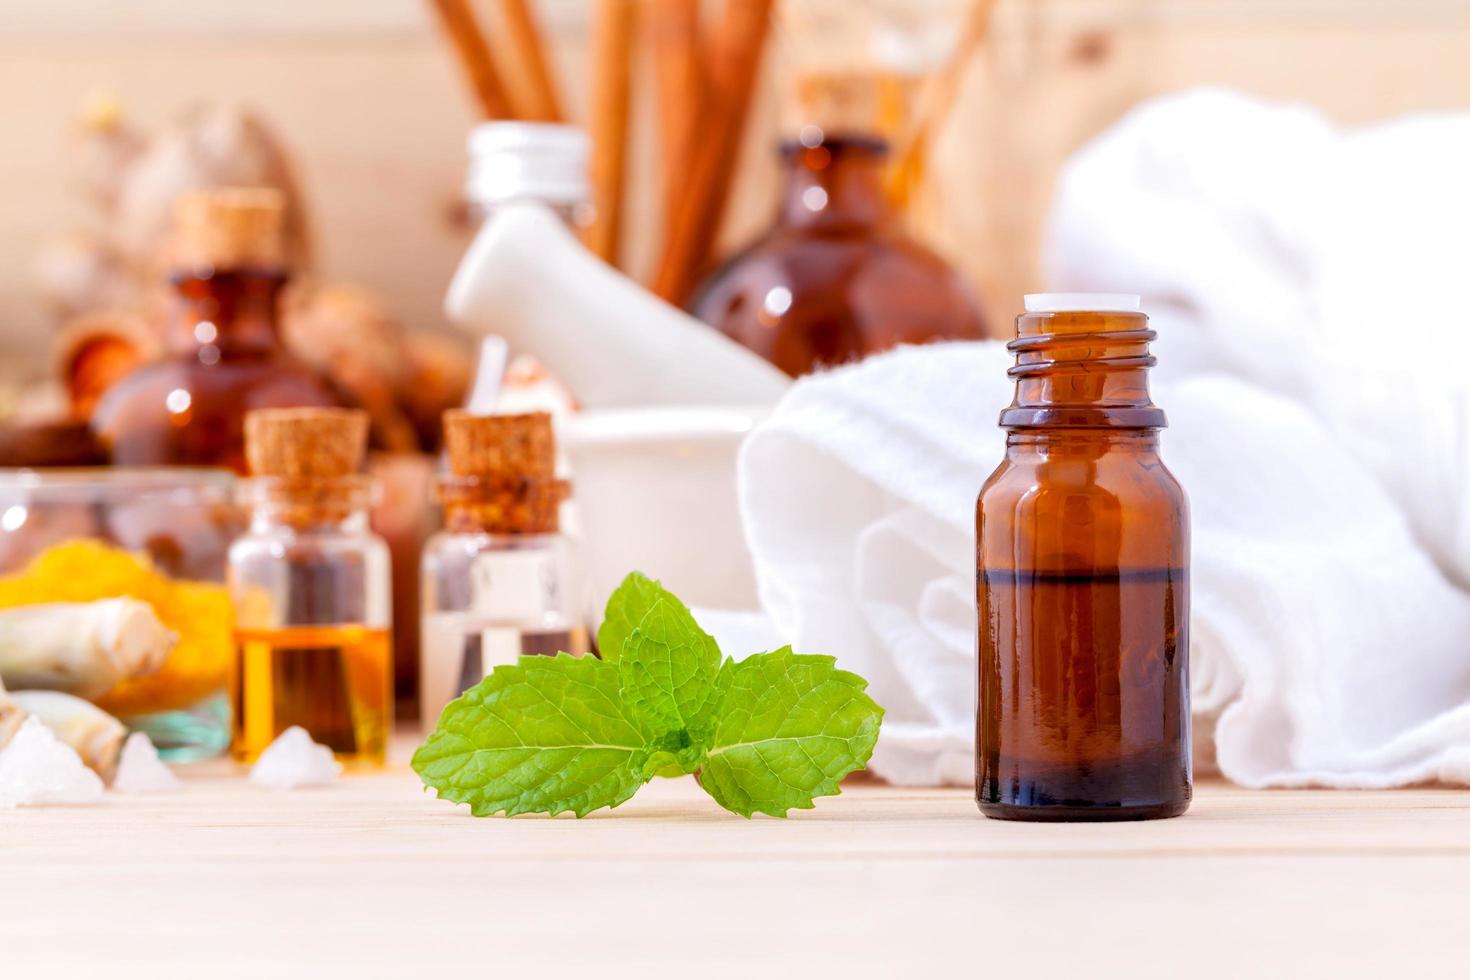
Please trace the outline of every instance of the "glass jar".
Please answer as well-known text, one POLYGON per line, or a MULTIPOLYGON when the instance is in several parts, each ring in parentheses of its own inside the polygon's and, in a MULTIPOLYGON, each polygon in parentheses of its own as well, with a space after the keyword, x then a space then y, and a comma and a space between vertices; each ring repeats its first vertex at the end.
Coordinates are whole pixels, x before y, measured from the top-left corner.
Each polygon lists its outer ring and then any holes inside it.
POLYGON ((1189 518, 1185 493, 1159 457, 1159 435, 1166 417, 1150 400, 1146 372, 1155 362, 1148 345, 1155 336, 1133 296, 1027 297, 1027 311, 1017 322, 1014 402, 999 419, 1007 434, 1005 458, 983 486, 976 507, 979 694, 977 721, 977 800, 987 816, 1026 820, 1108 820, 1168 817, 1183 813, 1192 798, 1188 676, 1189 518))
POLYGON ((105 392, 92 415, 90 426, 117 465, 222 465, 244 474, 243 414, 252 408, 341 405, 344 397, 326 380, 287 353, 279 332, 279 300, 289 277, 283 261, 282 197, 263 189, 223 189, 186 195, 179 202, 175 233, 180 242, 169 278, 169 308, 164 357, 129 374, 105 392))
POLYGON ((348 475, 314 480, 307 485, 277 477, 257 477, 242 484, 242 501, 250 513, 249 529, 229 549, 229 583, 237 607, 236 656, 230 684, 234 712, 232 753, 238 761, 251 762, 285 729, 298 724, 345 763, 383 763, 392 723, 391 564, 386 542, 370 530, 368 517, 376 486, 368 476, 348 475))
POLYGON ((561 532, 560 513, 569 491, 566 482, 556 477, 555 439, 549 414, 483 415, 451 410, 444 417, 449 472, 439 480, 446 528, 429 540, 422 559, 421 712, 426 728, 436 724, 445 705, 501 665, 513 664, 523 655, 585 654, 589 648, 572 545, 561 532))
POLYGON ((986 335, 985 322, 976 298, 957 272, 945 260, 908 234, 885 192, 883 179, 888 144, 874 129, 802 126, 798 137, 780 144, 784 175, 779 211, 772 227, 716 270, 695 292, 691 308, 696 316, 758 353, 794 377, 901 345, 948 339, 977 339, 986 335))
POLYGON ((554 655, 561 651, 580 655, 588 650, 587 633, 581 619, 573 572, 574 562, 571 544, 562 534, 497 534, 457 524, 451 515, 450 527, 429 539, 422 560, 421 717, 426 728, 434 727, 445 705, 484 678, 495 666, 514 663, 523 655, 554 655))
POLYGON ((84 469, 0 470, 0 607, 50 602, 80 602, 126 596, 149 602, 166 627, 179 634, 179 642, 157 673, 125 681, 96 699, 99 706, 120 717, 130 728, 147 733, 167 761, 184 762, 218 755, 229 741, 228 703, 224 695, 232 651, 233 610, 224 584, 227 549, 243 524, 233 500, 234 475, 227 470, 178 468, 88 468, 84 469))

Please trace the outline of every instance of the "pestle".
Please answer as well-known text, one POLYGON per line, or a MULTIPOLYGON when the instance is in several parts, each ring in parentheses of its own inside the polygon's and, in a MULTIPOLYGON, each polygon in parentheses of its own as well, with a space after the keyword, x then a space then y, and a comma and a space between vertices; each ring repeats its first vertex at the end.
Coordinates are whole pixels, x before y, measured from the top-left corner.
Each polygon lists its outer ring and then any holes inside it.
POLYGON ((479 232, 457 270, 446 297, 445 310, 451 320, 467 332, 502 335, 514 350, 533 355, 558 376, 587 408, 651 405, 770 405, 790 387, 790 378, 758 355, 661 300, 587 251, 552 211, 532 202, 500 206, 479 232))

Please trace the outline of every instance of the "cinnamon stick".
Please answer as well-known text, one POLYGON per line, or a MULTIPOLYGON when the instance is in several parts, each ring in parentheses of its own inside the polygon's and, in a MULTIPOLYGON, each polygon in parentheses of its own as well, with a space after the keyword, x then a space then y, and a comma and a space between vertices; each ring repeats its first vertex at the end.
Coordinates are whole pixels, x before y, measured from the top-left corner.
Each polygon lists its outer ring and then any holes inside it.
POLYGON ((541 35, 528 0, 498 0, 501 17, 518 71, 511 91, 518 118, 537 121, 560 122, 563 117, 557 90, 547 62, 541 35))
POLYGON ((653 291, 670 302, 681 303, 693 287, 716 242, 732 182, 769 26, 772 0, 725 0, 722 18, 710 54, 713 75, 705 124, 693 153, 686 188, 673 212, 653 291))
POLYGON ((483 117, 490 119, 510 118, 512 113, 505 89, 491 52, 468 0, 431 0, 443 28, 455 51, 463 71, 471 86, 483 117))
POLYGON ((660 127, 661 175, 665 213, 670 216, 676 207, 690 168, 698 126, 705 101, 705 80, 701 64, 700 39, 700 0, 648 0, 647 17, 659 105, 660 127))
POLYGON ((929 82, 922 102, 915 116, 915 121, 899 144, 886 179, 888 195, 897 204, 903 204, 922 177, 933 141, 954 108, 966 67, 985 40, 997 0, 975 0, 967 17, 954 51, 929 82))
POLYGON ((587 246, 607 262, 616 265, 619 251, 626 163, 631 81, 631 58, 635 17, 633 0, 597 0, 594 17, 593 58, 590 129, 591 143, 590 179, 594 209, 593 222, 587 233, 587 246))

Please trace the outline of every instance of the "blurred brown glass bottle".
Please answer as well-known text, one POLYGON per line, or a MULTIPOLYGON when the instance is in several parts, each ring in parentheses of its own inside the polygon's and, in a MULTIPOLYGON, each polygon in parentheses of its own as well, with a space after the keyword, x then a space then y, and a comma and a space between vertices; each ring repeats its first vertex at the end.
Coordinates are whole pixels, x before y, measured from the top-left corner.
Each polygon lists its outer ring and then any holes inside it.
POLYGON ((1000 416, 1007 433, 1006 458, 984 484, 977 503, 977 574, 979 689, 977 724, 977 801, 986 816, 1026 820, 1110 820, 1167 817, 1183 813, 1192 798, 1188 683, 1189 523, 1185 493, 1159 457, 1159 433, 1166 419, 1147 393, 1148 345, 1155 335, 1142 313, 1067 309, 1064 301, 1056 312, 1028 312, 1017 319, 1014 402, 1000 416))
POLYGON ((785 173, 782 198, 774 226, 723 264, 696 292, 691 306, 695 315, 795 376, 904 344, 947 339, 976 339, 985 335, 985 321, 975 298, 958 274, 939 256, 908 235, 885 193, 883 178, 888 145, 880 135, 884 84, 876 76, 860 74, 808 77, 798 88, 799 137, 780 144, 785 173))
POLYGON ((92 427, 116 465, 218 465, 245 473, 243 418, 251 409, 342 405, 343 398, 331 384, 287 353, 278 335, 278 303, 287 279, 282 231, 284 199, 278 192, 266 189, 224 188, 185 194, 177 204, 170 262, 170 307, 165 356, 125 377, 106 393, 92 415, 92 427))

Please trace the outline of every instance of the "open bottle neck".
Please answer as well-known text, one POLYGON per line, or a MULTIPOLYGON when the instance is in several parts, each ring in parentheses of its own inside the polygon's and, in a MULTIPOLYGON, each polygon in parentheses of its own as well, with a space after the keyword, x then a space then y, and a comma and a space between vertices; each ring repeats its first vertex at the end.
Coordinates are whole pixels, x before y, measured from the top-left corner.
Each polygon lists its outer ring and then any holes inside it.
POLYGON ((280 346, 279 315, 281 296, 288 279, 287 272, 278 268, 232 268, 223 269, 181 270, 171 276, 173 303, 168 339, 169 349, 183 353, 198 352, 205 363, 224 354, 267 352, 280 346))
POLYGON ((1027 313, 1017 318, 1017 337, 1006 346, 1016 355, 1016 364, 1007 372, 1016 383, 1014 401, 1001 413, 1000 424, 1009 429, 1157 430, 1167 425, 1164 413, 1151 401, 1146 372, 1156 363, 1148 345, 1156 336, 1143 313, 1070 311, 1051 313, 1027 313))
POLYGON ((864 134, 842 135, 825 135, 813 127, 807 127, 800 138, 785 141, 779 146, 785 169, 784 188, 780 212, 780 222, 787 227, 871 227, 880 225, 891 218, 892 211, 883 189, 883 168, 888 152, 888 144, 879 137, 864 134))

